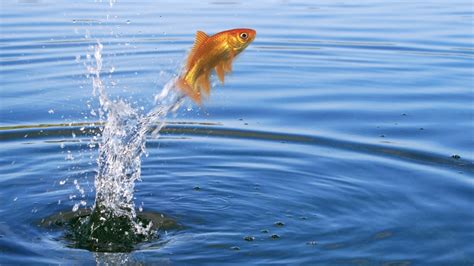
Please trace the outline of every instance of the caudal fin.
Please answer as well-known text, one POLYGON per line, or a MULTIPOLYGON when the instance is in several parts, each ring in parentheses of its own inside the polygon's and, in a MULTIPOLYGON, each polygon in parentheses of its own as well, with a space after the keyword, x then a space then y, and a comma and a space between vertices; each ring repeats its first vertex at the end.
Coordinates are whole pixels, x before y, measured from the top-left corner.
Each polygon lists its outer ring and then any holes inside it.
POLYGON ((201 95, 199 90, 195 90, 181 77, 177 79, 176 83, 175 83, 177 88, 178 88, 186 95, 192 99, 195 103, 200 104, 201 104, 201 95))

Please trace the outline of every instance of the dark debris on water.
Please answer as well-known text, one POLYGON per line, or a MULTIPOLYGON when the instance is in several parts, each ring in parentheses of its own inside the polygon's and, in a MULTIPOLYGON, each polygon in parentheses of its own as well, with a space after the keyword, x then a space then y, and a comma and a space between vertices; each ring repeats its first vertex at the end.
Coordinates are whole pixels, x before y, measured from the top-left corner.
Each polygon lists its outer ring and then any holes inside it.
POLYGON ((272 233, 271 238, 275 240, 275 239, 279 239, 280 237, 280 236, 276 234, 273 234, 272 233))
POLYGON ((255 237, 251 236, 245 236, 244 239, 246 241, 254 241, 255 239, 255 237))
POLYGON ((280 221, 278 221, 274 223, 275 226, 280 227, 284 226, 285 225, 284 222, 280 221))

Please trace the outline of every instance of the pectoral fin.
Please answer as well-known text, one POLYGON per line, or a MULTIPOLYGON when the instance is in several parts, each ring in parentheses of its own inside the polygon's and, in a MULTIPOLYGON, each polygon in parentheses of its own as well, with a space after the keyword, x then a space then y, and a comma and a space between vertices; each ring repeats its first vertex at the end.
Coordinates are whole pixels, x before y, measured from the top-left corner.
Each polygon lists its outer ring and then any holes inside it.
POLYGON ((215 68, 216 73, 218 77, 222 84, 224 84, 224 78, 225 72, 224 67, 224 63, 220 63, 222 64, 218 64, 215 68))
POLYGON ((232 58, 230 59, 229 59, 223 62, 223 68, 226 73, 228 73, 232 71, 232 64, 233 58, 232 58))

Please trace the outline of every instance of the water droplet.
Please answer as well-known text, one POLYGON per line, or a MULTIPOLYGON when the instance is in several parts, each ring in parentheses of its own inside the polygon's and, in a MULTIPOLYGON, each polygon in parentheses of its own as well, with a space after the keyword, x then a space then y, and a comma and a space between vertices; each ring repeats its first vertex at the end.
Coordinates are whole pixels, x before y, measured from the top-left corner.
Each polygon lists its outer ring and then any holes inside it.
POLYGON ((261 230, 261 233, 269 233, 269 230, 265 229, 261 230))
POLYGON ((47 112, 50 114, 54 114, 54 111, 55 110, 51 109, 47 112))
POLYGON ((313 246, 317 244, 317 242, 315 241, 309 241, 305 244, 308 245, 313 245, 313 246))
MULTIPOLYGON (((70 160, 68 161, 73 160, 74 160, 74 156, 70 153, 68 153, 65 158, 65 160, 70 160)), ((70 152, 69 150, 68 152, 70 152)))
POLYGON ((237 246, 233 246, 229 249, 237 251, 240 250, 240 247, 237 246))
POLYGON ((128 20, 127 19, 126 24, 130 24, 131 22, 132 21, 128 20))
POLYGON ((60 186, 61 185, 64 185, 67 181, 68 180, 63 180, 59 181, 60 186))
POLYGON ((14 202, 18 200, 18 197, 15 197, 13 200, 14 202))
POLYGON ((74 205, 72 209, 73 212, 76 212, 79 208, 79 203, 78 203, 74 204, 74 205))
POLYGON ((457 154, 453 154, 451 157, 454 159, 460 159, 461 157, 461 156, 457 154))

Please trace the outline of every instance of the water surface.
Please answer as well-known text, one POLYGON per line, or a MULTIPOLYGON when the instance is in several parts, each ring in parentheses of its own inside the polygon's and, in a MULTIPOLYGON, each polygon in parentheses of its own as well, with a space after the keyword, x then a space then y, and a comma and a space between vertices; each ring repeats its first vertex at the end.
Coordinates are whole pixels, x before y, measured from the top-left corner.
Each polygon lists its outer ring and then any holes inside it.
POLYGON ((0 263, 119 263, 221 264, 226 262, 264 264, 415 264, 472 265, 474 261, 474 212, 472 206, 474 198, 474 89, 473 10, 471 1, 358 1, 217 1, 189 3, 180 1, 112 2, 3 1, 0 5, 0 139, 2 147, 0 151, 0 263), (161 233, 160 239, 139 245, 133 253, 97 253, 71 248, 59 232, 40 229, 36 223, 43 218, 61 211, 69 211, 82 200, 90 207, 94 200, 97 148, 90 140, 99 128, 98 106, 86 68, 98 39, 103 45, 103 77, 110 97, 125 99, 144 114, 154 106, 153 97, 178 70, 192 44, 196 29, 210 34, 233 27, 256 28, 257 38, 237 60, 223 88, 214 78, 215 87, 211 98, 200 109, 189 102, 173 117, 160 139, 149 139, 142 165, 141 182, 136 183, 135 204, 145 210, 165 213, 176 219, 184 228, 161 233))

